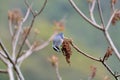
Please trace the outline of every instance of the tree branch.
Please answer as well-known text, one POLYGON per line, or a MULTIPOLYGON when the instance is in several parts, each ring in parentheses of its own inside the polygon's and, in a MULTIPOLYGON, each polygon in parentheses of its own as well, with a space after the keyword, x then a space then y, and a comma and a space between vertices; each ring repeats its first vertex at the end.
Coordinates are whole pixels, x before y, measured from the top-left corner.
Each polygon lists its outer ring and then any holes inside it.
POLYGON ((11 20, 9 20, 9 30, 12 37, 13 37, 13 32, 11 20))
POLYGON ((105 30, 107 31, 109 28, 111 23, 114 16, 117 11, 118 10, 115 10, 109 20, 106 26, 105 30))
POLYGON ((15 71, 16 71, 18 80, 25 80, 20 69, 18 65, 14 65, 15 71))
POLYGON ((10 61, 12 63, 13 63, 11 58, 7 50, 3 44, 1 40, 0 41, 0 45, 5 54, 10 61))
MULTIPOLYGON (((46 5, 47 1, 48 0, 45 0, 45 2, 39 13, 35 14, 34 14, 32 9, 31 8, 31 12, 33 16, 33 18, 30 25, 29 29, 26 34, 24 39, 23 40, 22 44, 18 52, 17 59, 19 57, 24 44, 32 28, 35 20, 38 15, 40 15, 41 11, 42 12, 46 5)), ((27 3, 26 4, 29 8, 29 4, 27 3)), ((26 0, 24 1, 27 2, 26 0)), ((17 60, 16 61, 17 63, 17 60)))
POLYGON ((4 69, 0 69, 0 73, 4 73, 7 74, 8 72, 8 71, 4 69))
POLYGON ((71 3, 72 7, 77 11, 75 12, 79 12, 78 13, 82 18, 83 16, 83 19, 90 23, 92 25, 94 25, 92 26, 98 29, 103 31, 104 30, 102 26, 101 28, 101 26, 97 24, 92 21, 86 16, 85 15, 76 5, 73 0, 67 0, 71 3))
POLYGON ((45 42, 41 45, 35 48, 33 51, 38 51, 42 49, 48 45, 49 45, 50 41, 52 41, 55 36, 55 34, 56 36, 58 32, 54 32, 54 34, 48 39, 49 40, 45 42))
POLYGON ((5 58, 6 60, 7 58, 7 57, 4 52, 0 50, 0 52, 1 56, 5 58))
POLYGON ((29 50, 27 50, 27 52, 22 55, 18 57, 17 63, 20 64, 24 61, 22 60, 24 60, 31 55, 34 51, 38 51, 44 48, 49 45, 50 41, 54 38, 54 36, 58 33, 56 32, 48 39, 49 40, 40 45, 34 48, 34 46, 33 44, 29 50))
POLYGON ((58 66, 56 66, 55 69, 57 77, 57 80, 62 80, 62 77, 60 75, 58 66))
POLYGON ((118 80, 118 78, 116 78, 120 76, 119 74, 119 76, 116 76, 112 70, 103 59, 99 59, 89 55, 86 53, 82 51, 74 44, 73 45, 73 41, 71 44, 73 48, 81 54, 90 59, 98 62, 102 63, 104 66, 111 74, 116 80, 118 80))
POLYGON ((81 50, 74 44, 73 45, 73 41, 71 44, 73 48, 81 54, 87 57, 88 58, 98 62, 100 62, 100 59, 94 57, 89 55, 81 50))
POLYGON ((114 44, 108 32, 108 31, 105 30, 104 34, 109 44, 112 48, 115 53, 115 54, 119 61, 120 59, 120 54, 114 44))
POLYGON ((25 4, 27 7, 28 8, 30 8, 30 12, 32 13, 33 16, 35 14, 33 10, 32 11, 32 6, 31 8, 27 0, 24 0, 25 4))
POLYGON ((33 51, 32 52, 33 46, 33 44, 28 51, 27 49, 27 52, 20 56, 18 58, 16 62, 17 64, 21 65, 21 64, 23 61, 24 60, 29 56, 31 55, 33 51))
POLYGON ((8 62, 9 61, 5 58, 4 58, 0 53, 0 59, 6 66, 8 62))
POLYGON ((104 27, 105 27, 104 18, 103 20, 103 15, 100 3, 100 0, 97 0, 98 9, 100 17, 101 22, 103 26, 104 27))
POLYGON ((116 76, 116 77, 120 77, 120 74, 119 74, 117 75, 116 76))
MULTIPOLYGON (((16 67, 13 61, 12 60, 12 59, 4 46, 1 40, 0 41, 0 45, 5 54, 10 62, 9 64, 8 61, 5 60, 7 65, 8 65, 8 70, 12 71, 11 70, 11 65, 10 65, 11 63, 13 67, 20 80, 24 80, 24 78, 20 73, 16 67)), ((10 71, 10 74, 12 77, 11 73, 10 71)), ((4 59, 4 58, 3 57, 3 59, 4 59)), ((14 79, 13 78, 13 80, 14 80, 14 79)))
POLYGON ((91 7, 90 2, 89 3, 89 10, 91 19, 95 24, 96 22, 96 20, 95 20, 93 12, 95 7, 96 0, 93 0, 92 5, 91 7))
POLYGON ((41 14, 41 13, 44 9, 47 3, 47 0, 45 0, 45 1, 42 7, 39 12, 34 15, 37 16, 40 14, 41 14))
POLYGON ((14 77, 13 71, 13 67, 11 63, 6 64, 8 65, 8 69, 9 79, 11 80, 15 80, 14 77))
POLYGON ((20 22, 17 32, 15 36, 15 38, 13 42, 13 46, 12 44, 13 48, 12 57, 15 62, 16 58, 16 50, 18 42, 20 35, 20 34, 22 30, 23 23, 27 20, 28 17, 30 12, 30 8, 29 7, 25 16, 22 21, 23 22, 20 22))

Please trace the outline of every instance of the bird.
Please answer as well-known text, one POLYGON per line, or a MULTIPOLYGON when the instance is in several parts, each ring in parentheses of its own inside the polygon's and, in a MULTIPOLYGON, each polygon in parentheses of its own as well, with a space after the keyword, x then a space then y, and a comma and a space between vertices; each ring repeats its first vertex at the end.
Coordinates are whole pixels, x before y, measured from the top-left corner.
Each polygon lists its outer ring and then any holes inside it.
POLYGON ((59 47, 62 45, 64 38, 64 34, 61 32, 59 33, 53 38, 53 42, 52 46, 55 51, 57 52, 61 52, 59 47))

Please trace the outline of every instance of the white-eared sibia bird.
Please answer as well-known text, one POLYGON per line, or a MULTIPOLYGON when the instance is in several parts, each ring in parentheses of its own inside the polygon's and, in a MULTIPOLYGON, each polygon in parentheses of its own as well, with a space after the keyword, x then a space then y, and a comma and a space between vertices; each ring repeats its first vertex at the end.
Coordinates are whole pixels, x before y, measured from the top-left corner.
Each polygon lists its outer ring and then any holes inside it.
POLYGON ((62 45, 64 37, 64 34, 62 32, 58 33, 53 39, 53 43, 52 46, 55 51, 60 52, 61 51, 60 48, 61 44, 62 45))

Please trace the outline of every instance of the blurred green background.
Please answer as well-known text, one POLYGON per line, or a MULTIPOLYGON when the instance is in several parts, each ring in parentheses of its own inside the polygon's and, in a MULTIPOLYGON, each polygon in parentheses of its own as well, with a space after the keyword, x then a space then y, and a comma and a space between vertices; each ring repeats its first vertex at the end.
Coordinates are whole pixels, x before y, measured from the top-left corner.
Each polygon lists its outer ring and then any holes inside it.
MULTIPOLYGON (((93 56, 98 57, 103 57, 105 53, 108 46, 108 45, 102 32, 96 29, 90 25, 79 16, 71 6, 68 0, 48 0, 47 6, 46 7, 42 13, 36 20, 33 29, 36 28, 40 31, 39 35, 35 36, 34 33, 28 38, 31 39, 31 42, 37 40, 47 40, 53 32, 53 25, 54 27, 53 21, 57 21, 61 20, 65 15, 66 17, 66 28, 63 34, 67 37, 72 38, 74 43, 82 50, 88 53, 93 56)), ((74 49, 71 58, 71 66, 69 66, 66 62, 64 57, 62 53, 58 54, 51 48, 52 42, 51 42, 49 46, 48 46, 42 50, 33 54, 28 58, 24 61, 21 67, 22 72, 25 78, 25 80, 57 80, 55 70, 51 65, 48 60, 49 56, 54 54, 58 56, 59 60, 59 69, 63 80, 87 80, 90 74, 90 66, 92 66, 92 65, 97 67, 97 73, 94 79, 95 80, 104 80, 102 79, 106 76, 110 76, 110 80, 114 80, 114 79, 109 72, 105 69, 103 65, 94 61, 88 59, 82 55, 78 54, 74 49)), ((8 48, 9 52, 11 52, 11 41, 10 43, 11 38, 9 33, 8 22, 7 14, 9 9, 10 10, 15 8, 19 8, 22 10, 23 14, 24 15, 26 11, 26 7, 24 3, 24 0, 1 0, 0 3, 0 37, 7 48, 8 48)), ((120 29, 120 23, 118 22, 115 26, 111 26, 109 30, 109 32, 113 40, 113 41, 120 52, 120 35, 119 37, 120 29)), ((105 23, 107 23, 111 13, 110 10, 110 0, 101 0, 102 10, 104 14, 105 23)), ((112 71, 116 71, 120 72, 120 63, 114 54, 108 59, 107 64, 114 70, 112 71)), ((88 5, 87 0, 74 0, 77 4, 80 9, 89 17, 88 5)), ((45 0, 29 0, 30 3, 33 3, 33 8, 34 10, 38 10, 42 5, 44 1, 45 0)), ((95 6, 95 13, 94 11, 95 17, 97 22, 100 23, 100 21, 98 15, 97 6, 95 6)), ((0 80, 9 80, 9 79, 7 74, 1 74, 0 72, 0 80)), ((28 20, 24 26, 27 26, 30 22, 31 17, 29 17, 28 20)), ((0 64, 0 68, 5 68, 5 66, 1 61, 0 64)), ((118 1, 117 5, 114 7, 119 8, 120 6, 120 1, 118 1)))

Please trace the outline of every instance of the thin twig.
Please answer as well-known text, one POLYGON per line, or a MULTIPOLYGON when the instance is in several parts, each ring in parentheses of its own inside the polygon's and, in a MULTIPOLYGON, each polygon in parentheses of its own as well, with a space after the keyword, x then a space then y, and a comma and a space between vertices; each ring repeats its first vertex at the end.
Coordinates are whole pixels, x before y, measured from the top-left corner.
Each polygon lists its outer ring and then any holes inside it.
POLYGON ((25 80, 21 71, 18 65, 14 65, 15 70, 17 74, 18 79, 21 80, 25 80))
POLYGON ((75 44, 71 43, 72 47, 76 50, 81 54, 82 54, 88 58, 98 62, 100 62, 100 59, 94 57, 89 55, 78 48, 75 44))
POLYGON ((32 47, 28 50, 27 51, 27 52, 20 56, 18 58, 16 62, 18 65, 19 63, 19 67, 23 61, 24 60, 29 56, 31 55, 33 51, 32 52, 33 46, 30 46, 32 47))
POLYGON ((105 25, 103 17, 103 13, 101 7, 100 0, 97 0, 98 9, 100 17, 101 22, 103 26, 104 28, 105 26, 105 25))
POLYGON ((58 66, 55 66, 56 76, 57 74, 57 80, 62 80, 62 77, 60 75, 58 66))
POLYGON ((11 20, 9 20, 9 28, 11 36, 13 37, 13 32, 11 20))
MULTIPOLYGON (((106 39, 114 51, 118 59, 120 60, 120 55, 112 40, 108 32, 108 29, 110 25, 112 20, 115 13, 115 11, 108 22, 107 27, 105 29, 98 26, 94 25, 94 23, 90 21, 89 20, 82 12, 76 5, 73 0, 69 0, 69 1, 73 7, 76 11, 77 12, 81 15, 79 16, 81 16, 88 22, 94 26, 94 27, 100 29, 98 30, 102 30, 106 38, 106 39)), ((116 80, 118 80, 118 78, 114 73, 111 68, 106 64, 108 63, 103 62, 105 61, 101 59, 97 59, 83 52, 75 45, 76 46, 72 45, 74 49, 76 49, 79 53, 83 53, 82 54, 90 59, 95 60, 93 61, 101 62, 104 66, 113 76, 116 80)), ((98 0, 98 5, 99 13, 101 17, 101 21, 104 26, 104 22, 101 9, 100 3, 98 0)))
POLYGON ((15 58, 17 58, 16 61, 17 63, 17 60, 19 57, 23 47, 25 42, 27 38, 29 33, 30 33, 31 29, 33 26, 35 19, 36 18, 33 18, 31 23, 30 27, 25 36, 25 38, 24 38, 19 50, 18 51, 17 57, 15 58))
POLYGON ((105 30, 104 34, 108 42, 115 53, 115 54, 118 59, 119 61, 120 59, 120 54, 114 44, 108 32, 108 31, 105 30))
POLYGON ((116 76, 116 77, 120 77, 120 74, 119 74, 117 75, 116 76))
MULTIPOLYGON (((13 61, 12 60, 12 59, 8 52, 3 44, 1 40, 0 41, 0 45, 5 54, 10 62, 10 63, 7 62, 6 62, 8 66, 9 64, 11 63, 15 71, 17 74, 20 80, 24 80, 23 77, 24 79, 23 75, 18 74, 20 73, 17 69, 13 61)), ((8 67, 10 67, 9 65, 8 67)))
POLYGON ((9 79, 11 80, 15 80, 14 77, 13 71, 13 67, 11 63, 8 63, 8 69, 9 79))
POLYGON ((35 14, 33 10, 32 11, 32 6, 31 8, 28 2, 28 0, 24 0, 25 4, 27 7, 28 8, 30 8, 30 12, 31 12, 33 16, 35 14))
POLYGON ((0 69, 0 73, 6 73, 4 74, 8 73, 8 71, 4 69, 0 69))
POLYGON ((116 76, 112 70, 107 64, 106 61, 105 63, 103 59, 98 59, 94 57, 89 55, 86 53, 82 51, 74 44, 73 45, 73 41, 71 44, 74 49, 86 57, 92 60, 102 63, 107 70, 112 74, 110 75, 113 75, 116 80, 118 80, 118 78, 116 78, 120 76, 119 74, 119 76, 116 76))
POLYGON ((101 61, 104 66, 112 75, 112 77, 113 75, 115 79, 118 80, 117 76, 115 74, 112 70, 107 64, 107 63, 101 60, 101 61))
POLYGON ((6 66, 8 62, 9 61, 5 58, 4 58, 0 53, 0 59, 6 66))
POLYGON ((96 0, 93 0, 92 5, 92 7, 90 4, 92 3, 89 3, 89 7, 90 15, 91 19, 95 24, 96 22, 96 20, 95 20, 93 12, 95 7, 96 0))
MULTIPOLYGON (((47 1, 48 0, 45 0, 45 2, 40 11, 37 15, 33 13, 33 11, 32 9, 31 11, 33 14, 33 18, 30 25, 29 29, 26 34, 24 39, 23 40, 23 41, 19 50, 18 51, 17 59, 19 57, 22 49, 27 38, 33 26, 35 20, 38 15, 42 12, 46 5, 47 1)), ((26 4, 29 8, 29 4, 27 3, 26 4)), ((25 0, 25 1, 26 1, 27 0, 25 0)), ((16 59, 16 61, 17 61, 17 60, 16 59)))
POLYGON ((4 52, 0 50, 0 54, 6 59, 7 59, 7 57, 4 52))
POLYGON ((115 76, 115 75, 111 68, 108 66, 106 62, 102 61, 101 61, 104 66, 104 68, 105 66, 107 70, 114 76, 115 76))
POLYGON ((11 58, 7 50, 3 44, 1 40, 0 41, 0 45, 5 54, 10 61, 12 63, 13 63, 11 58))
POLYGON ((117 11, 118 10, 115 10, 109 20, 106 26, 105 30, 108 30, 110 26, 112 20, 114 16, 117 11))
POLYGON ((112 12, 116 11, 115 10, 115 5, 112 1, 112 0, 111 1, 111 3, 110 1, 112 12))
POLYGON ((48 39, 49 40, 45 42, 41 45, 35 48, 34 51, 38 51, 42 49, 47 46, 50 42, 51 41, 52 41, 55 36, 58 32, 54 32, 54 34, 48 39))
POLYGON ((30 8, 28 8, 28 9, 25 16, 19 26, 17 33, 16 32, 15 38, 13 42, 13 48, 12 57, 15 62, 16 59, 16 51, 17 45, 19 40, 20 34, 22 30, 23 23, 27 20, 28 17, 30 12, 30 8))
POLYGON ((40 14, 41 14, 41 13, 44 9, 47 3, 47 0, 45 0, 45 1, 42 7, 39 12, 34 15, 37 16, 40 14))
POLYGON ((92 26, 98 29, 103 31, 104 30, 103 27, 102 27, 99 25, 90 20, 81 10, 77 7, 73 0, 67 0, 71 3, 72 7, 76 10, 76 12, 80 13, 78 14, 84 18, 82 19, 84 19, 92 25, 94 25, 92 26))
POLYGON ((31 55, 33 51, 38 51, 44 48, 49 45, 50 42, 54 37, 57 33, 56 31, 48 40, 48 41, 45 42, 39 46, 37 46, 37 47, 33 49, 34 45, 32 46, 31 47, 28 51, 27 49, 27 52, 20 56, 19 57, 17 61, 18 64, 20 65, 23 61, 25 59, 31 55))

